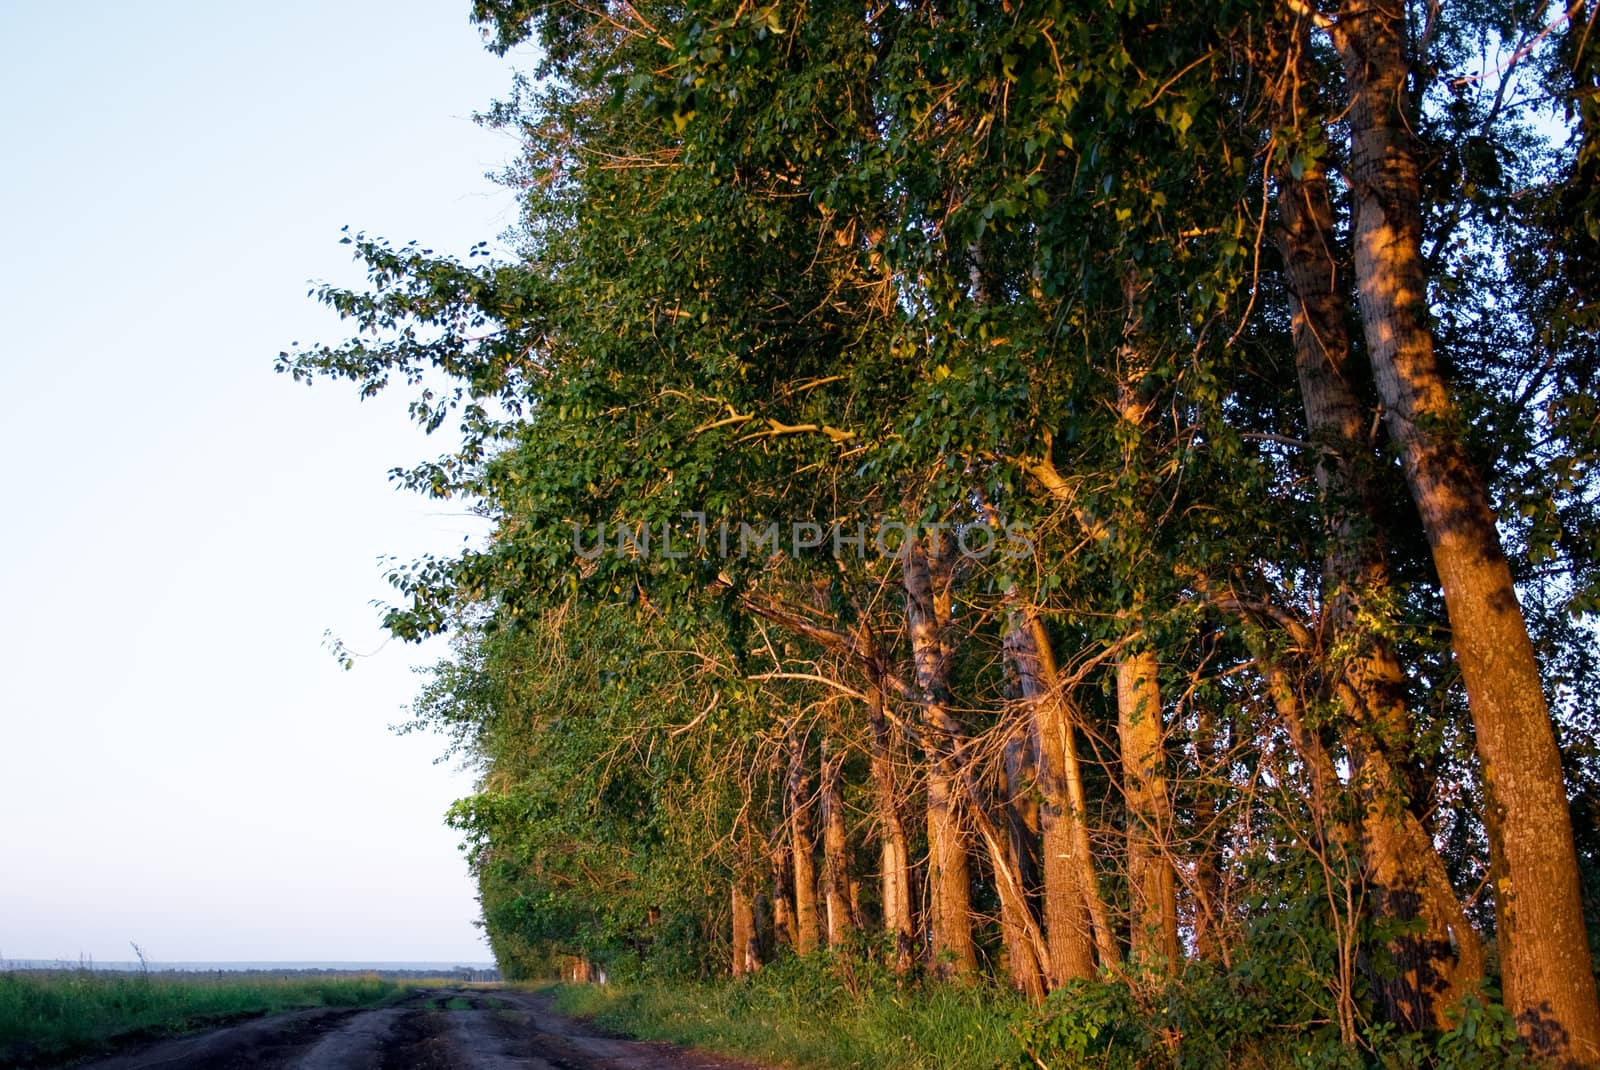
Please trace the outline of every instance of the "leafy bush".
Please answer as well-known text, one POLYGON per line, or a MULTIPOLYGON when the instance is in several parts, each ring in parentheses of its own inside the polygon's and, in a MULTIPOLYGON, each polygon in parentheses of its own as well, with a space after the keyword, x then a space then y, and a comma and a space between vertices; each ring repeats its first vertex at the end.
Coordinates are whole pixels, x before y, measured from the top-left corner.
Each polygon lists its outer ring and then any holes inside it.
POLYGON ((1152 994, 1142 994, 1124 982, 1078 982, 1053 993, 1042 1007, 1022 1010, 1014 1029, 1022 1050, 1013 1066, 1018 1070, 1046 1065, 1052 1070, 1093 1067, 1108 1070, 1260 1070, 1293 1067, 1308 1070, 1513 1070, 1531 1065, 1509 1013, 1497 1003, 1472 1000, 1460 1009, 1451 1029, 1444 1032, 1405 1034, 1386 1024, 1366 1029, 1358 1046, 1344 1045, 1334 1027, 1307 1017, 1273 1017, 1275 996, 1239 971, 1229 973, 1200 969, 1152 994))

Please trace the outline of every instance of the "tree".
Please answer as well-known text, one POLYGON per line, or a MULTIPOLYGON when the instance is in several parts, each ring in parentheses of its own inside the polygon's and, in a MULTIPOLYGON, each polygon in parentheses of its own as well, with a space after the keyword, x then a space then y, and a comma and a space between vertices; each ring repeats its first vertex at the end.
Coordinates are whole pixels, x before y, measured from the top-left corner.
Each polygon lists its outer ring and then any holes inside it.
POLYGON ((498 48, 537 37, 543 66, 487 118, 523 138, 509 177, 524 193, 515 257, 453 259, 357 237, 372 288, 321 294, 361 329, 352 341, 285 357, 296 376, 345 376, 367 393, 404 379, 425 426, 459 425, 459 447, 400 476, 425 493, 469 498, 495 525, 485 545, 398 571, 389 628, 406 639, 465 626, 461 656, 434 677, 432 717, 485 762, 485 790, 456 815, 474 838, 489 927, 512 956, 564 950, 747 974, 779 947, 844 954, 855 924, 887 934, 877 953, 896 971, 996 977, 1034 999, 1110 977, 1148 1009, 1191 997, 1211 969, 1244 992, 1263 971, 1287 978, 1269 1014, 1303 1037, 1329 1018, 1347 1045, 1446 1040, 1487 971, 1479 941, 1493 939, 1508 999, 1533 1050, 1583 1063, 1593 998, 1558 738, 1593 667, 1582 652, 1594 541, 1582 309, 1557 300, 1565 267, 1516 275, 1510 264, 1558 247, 1579 264, 1578 231, 1558 224, 1587 154, 1562 155, 1467 70, 1486 34, 1579 61, 1537 67, 1545 84, 1584 85, 1583 45, 1467 4, 1404 33, 1404 8, 1352 0, 1323 12, 1235 0, 1206 10, 1157 0, 1033 5, 579 5, 508 0, 474 8, 498 48), (1497 922, 1462 901, 1484 877, 1495 882, 1497 922), (1540 316, 1560 305, 1566 327, 1520 353, 1540 316), (1012 533, 1026 553, 971 552, 1012 533), (600 886, 624 906, 598 911, 582 892, 600 886))

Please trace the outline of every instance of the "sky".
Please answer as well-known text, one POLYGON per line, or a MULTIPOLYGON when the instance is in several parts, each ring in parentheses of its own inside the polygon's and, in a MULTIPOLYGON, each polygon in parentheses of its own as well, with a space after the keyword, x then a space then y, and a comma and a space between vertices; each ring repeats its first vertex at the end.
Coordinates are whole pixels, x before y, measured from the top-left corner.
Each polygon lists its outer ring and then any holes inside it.
POLYGON ((361 402, 346 384, 295 385, 271 367, 289 343, 343 338, 338 319, 306 296, 309 280, 359 284, 341 226, 460 253, 514 221, 513 196, 484 177, 514 155, 515 143, 470 121, 532 58, 497 59, 483 49, 465 0, 298 0, 252 5, 192 1, 144 3, 0 4, 0 398, 0 592, 0 958, 130 960, 134 941, 155 961, 246 960, 489 961, 467 868, 442 813, 473 786, 470 771, 439 763, 440 739, 389 732, 442 647, 385 644, 371 601, 389 596, 381 557, 453 551, 480 529, 454 505, 428 502, 391 486, 387 471, 445 451, 407 423, 402 395, 361 402), (328 628, 363 657, 346 673, 322 645, 328 628))

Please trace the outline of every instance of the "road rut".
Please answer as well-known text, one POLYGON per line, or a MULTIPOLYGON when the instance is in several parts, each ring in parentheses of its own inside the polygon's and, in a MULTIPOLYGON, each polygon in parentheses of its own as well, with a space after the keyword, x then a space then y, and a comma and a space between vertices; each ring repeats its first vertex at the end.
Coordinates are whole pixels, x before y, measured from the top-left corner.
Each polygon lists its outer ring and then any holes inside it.
POLYGON ((418 990, 398 1005, 369 1010, 309 1010, 288 1013, 159 1043, 78 1066, 78 1070, 444 1070, 759 1070, 752 1065, 665 1044, 601 1037, 577 1022, 554 1013, 548 995, 509 989, 474 987, 418 990))

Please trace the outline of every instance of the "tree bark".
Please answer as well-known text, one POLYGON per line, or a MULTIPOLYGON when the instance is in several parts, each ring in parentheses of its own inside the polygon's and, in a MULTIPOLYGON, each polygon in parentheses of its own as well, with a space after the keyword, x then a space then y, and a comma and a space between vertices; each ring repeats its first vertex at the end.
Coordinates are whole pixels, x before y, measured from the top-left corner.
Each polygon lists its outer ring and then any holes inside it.
POLYGON ((1328 533, 1323 580, 1323 650, 1345 652, 1327 667, 1346 721, 1345 732, 1362 806, 1362 854, 1376 915, 1409 930, 1386 945, 1394 970, 1376 979, 1386 1018, 1408 1029, 1447 1024, 1445 1010, 1475 989, 1483 974, 1479 938, 1465 918, 1434 845, 1408 806, 1409 786, 1392 750, 1412 737, 1412 718, 1403 698, 1403 674, 1392 646, 1383 638, 1380 620, 1392 585, 1385 557, 1372 445, 1365 438, 1370 417, 1349 382, 1347 308, 1333 249, 1334 227, 1326 175, 1320 164, 1310 163, 1299 176, 1281 179, 1279 244, 1287 276, 1298 380, 1310 439, 1317 451, 1315 470, 1328 533))
POLYGON ((846 943, 854 925, 848 890, 848 840, 840 789, 840 767, 843 756, 834 752, 828 739, 824 737, 821 750, 821 804, 823 827, 823 893, 827 940, 829 947, 841 947, 846 943))
POLYGON ((929 769, 927 783, 927 817, 931 950, 936 974, 970 977, 977 973, 977 955, 972 933, 971 871, 957 810, 957 787, 949 758, 956 741, 948 708, 951 700, 944 632, 948 617, 948 576, 934 577, 926 550, 914 539, 909 541, 902 558, 907 613, 916 677, 922 708, 923 742, 929 769))
POLYGON ((1045 930, 1052 988, 1068 980, 1093 978, 1095 971, 1095 933, 1110 935, 1106 913, 1095 879, 1085 816, 1069 787, 1069 779, 1077 776, 1077 749, 1053 658, 1042 622, 1030 611, 1013 609, 1004 643, 1039 748, 1038 777, 1042 799, 1040 810, 1045 930))
POLYGON ((746 976, 759 968, 759 960, 756 953, 756 929, 755 914, 751 897, 747 889, 738 881, 732 887, 732 972, 735 977, 746 976))
POLYGON ((893 966, 897 974, 909 972, 914 957, 915 929, 907 837, 901 814, 902 794, 895 768, 896 734, 885 713, 883 688, 874 683, 868 688, 868 716, 872 739, 870 762, 875 795, 880 855, 880 877, 884 928, 894 943, 893 966))
POLYGON ((1573 1065, 1600 1064, 1600 1009, 1584 925, 1576 855, 1560 760, 1536 658, 1492 513, 1485 480, 1466 453, 1455 405, 1435 356, 1422 255, 1419 166, 1404 110, 1409 73, 1405 47, 1405 10, 1398 0, 1345 0, 1332 29, 1348 84, 1356 275, 1368 352, 1390 435, 1403 452, 1405 472, 1429 539, 1450 622, 1453 644, 1471 709, 1489 810, 1487 821, 1505 867, 1495 893, 1506 1003, 1534 1051, 1573 1065))
POLYGON ((949 776, 935 769, 929 772, 927 791, 928 884, 930 941, 933 972, 938 976, 973 977, 977 971, 977 957, 971 929, 971 876, 968 856, 956 813, 954 794, 949 776))
POLYGON ((796 946, 792 899, 787 893, 784 886, 785 865, 783 856, 788 852, 784 851, 773 856, 772 875, 772 899, 774 938, 774 944, 786 944, 792 948, 796 946))
POLYGON ((798 725, 791 723, 786 734, 786 745, 788 752, 788 773, 786 783, 786 798, 789 821, 789 837, 794 889, 794 926, 796 951, 803 956, 817 949, 820 937, 816 874, 814 858, 815 845, 811 812, 811 789, 805 758, 804 740, 800 737, 798 725))
POLYGON ((948 680, 950 601, 953 544, 935 547, 931 555, 923 539, 910 539, 902 559, 908 621, 920 695, 925 750, 929 760, 930 897, 934 903, 935 958, 939 958, 940 933, 944 933, 946 957, 953 958, 956 974, 976 972, 976 953, 971 934, 970 869, 962 825, 975 829, 989 859, 1001 908, 1008 969, 1020 989, 1035 998, 1042 997, 1048 954, 1023 883, 1022 867, 1009 838, 981 791, 965 734, 951 710, 952 698, 948 680), (955 917, 958 901, 965 910, 959 923, 955 917))
POLYGON ((1005 748, 1003 768, 1000 779, 1000 809, 1004 820, 1005 852, 990 852, 995 864, 1008 866, 1010 874, 996 874, 996 882, 1009 881, 1010 887, 1000 887, 1001 915, 1006 973, 1013 989, 1025 993, 1035 1002, 1041 1002, 1050 985, 1048 960, 1037 955, 1031 935, 1039 931, 1029 890, 1035 886, 1031 854, 1033 844, 1038 840, 1037 807, 1033 806, 1028 786, 1032 772, 1028 754, 1029 740, 1025 737, 1010 741, 1005 748))
POLYGON ((1130 928, 1129 964, 1137 971, 1169 977, 1180 966, 1182 950, 1178 940, 1175 877, 1170 854, 1172 823, 1171 803, 1163 767, 1164 737, 1155 651, 1137 648, 1122 655, 1117 662, 1119 733, 1127 824, 1128 880, 1133 913, 1130 928))
MULTIPOLYGON (((923 704, 931 735, 943 741, 937 768, 985 849, 1001 907, 1007 969, 1016 988, 1038 1001, 1043 999, 1050 956, 1024 882, 1024 867, 1002 818, 997 818, 982 788, 969 743, 958 720, 950 712, 948 681, 941 666, 939 700, 923 704)), ((914 541, 907 557, 908 595, 932 607, 941 624, 938 654, 942 665, 949 653, 943 634, 949 619, 950 546, 943 547, 930 559, 920 541, 914 541)))

